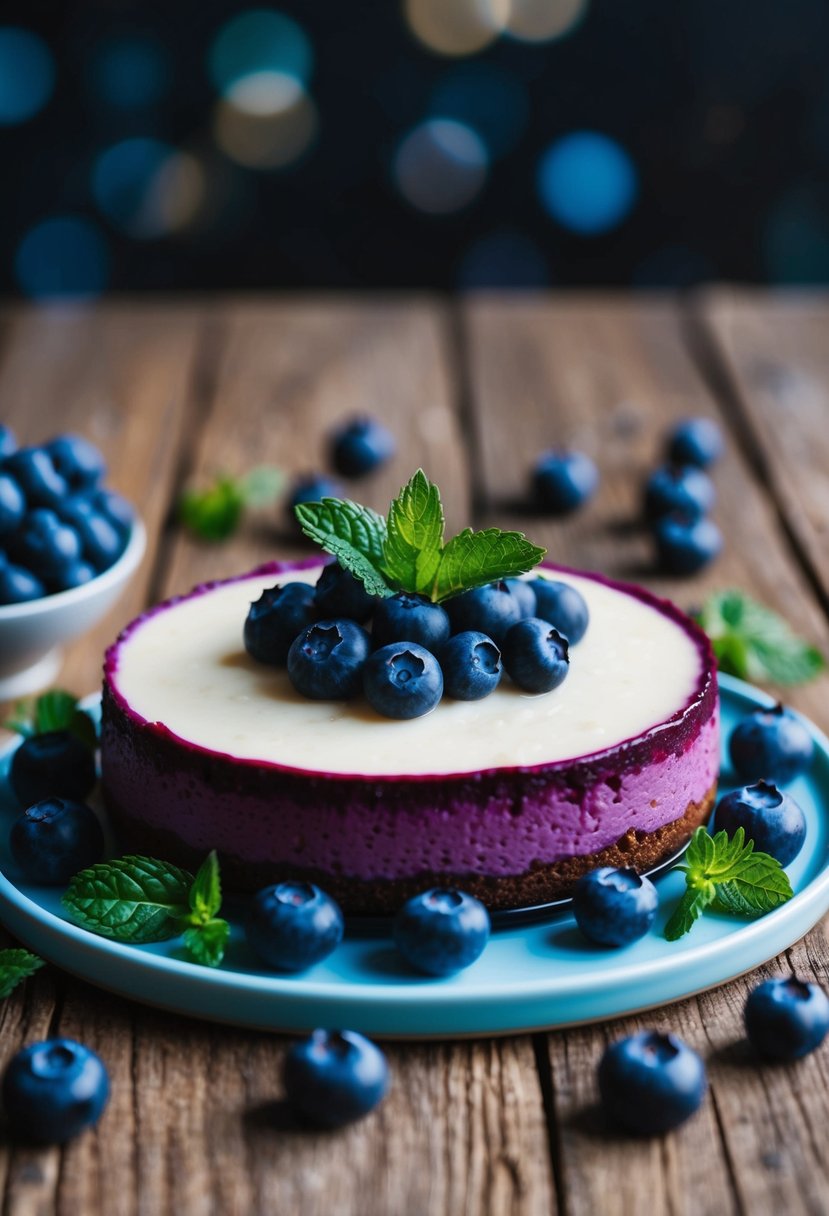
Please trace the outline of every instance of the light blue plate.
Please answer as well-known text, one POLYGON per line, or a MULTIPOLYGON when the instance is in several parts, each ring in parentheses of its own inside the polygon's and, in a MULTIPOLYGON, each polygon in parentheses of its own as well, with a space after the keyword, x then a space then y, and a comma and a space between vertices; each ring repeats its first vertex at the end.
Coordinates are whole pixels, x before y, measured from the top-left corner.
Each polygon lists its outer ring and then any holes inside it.
MULTIPOLYGON (((809 723, 818 747, 811 773, 789 787, 808 818, 806 845, 789 870, 796 897, 774 912, 752 923, 707 913, 681 942, 667 943, 662 929, 685 886, 682 874, 672 871, 658 880, 661 908, 651 933, 633 945, 616 951, 593 948, 583 940, 569 912, 560 913, 544 923, 498 929, 480 959, 465 972, 447 979, 420 978, 406 969, 386 935, 348 937, 327 960, 297 977, 263 971, 249 950, 233 906, 227 911, 232 922, 231 942, 223 966, 215 971, 183 960, 176 941, 138 947, 113 943, 64 920, 57 891, 17 883, 4 840, 0 852, 0 919, 21 942, 46 959, 98 986, 151 1005, 219 1022, 278 1031, 307 1031, 317 1026, 346 1027, 380 1037, 443 1038, 523 1032, 615 1017, 677 1000, 725 982, 775 956, 806 933, 829 908, 829 832, 824 807, 829 797, 829 741, 809 723)), ((721 682, 724 739, 738 718, 770 698, 740 681, 723 676, 721 682)), ((13 817, 13 803, 5 779, 11 747, 0 756, 0 816, 5 830, 13 817)))

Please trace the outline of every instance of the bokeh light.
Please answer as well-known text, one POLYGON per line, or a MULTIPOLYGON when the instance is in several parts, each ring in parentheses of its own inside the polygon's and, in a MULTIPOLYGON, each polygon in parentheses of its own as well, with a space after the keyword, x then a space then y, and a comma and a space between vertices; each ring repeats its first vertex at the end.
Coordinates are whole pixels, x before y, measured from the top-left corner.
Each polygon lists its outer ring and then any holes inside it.
POLYGON ((168 53, 165 47, 153 38, 141 35, 106 39, 96 47, 90 74, 95 93, 108 105, 125 110, 140 109, 154 105, 167 93, 170 81, 170 67, 168 53))
POLYGON ((551 217, 567 229, 583 235, 596 235, 612 229, 624 220, 634 204, 638 193, 637 173, 629 154, 619 143, 599 132, 582 131, 569 134, 556 141, 540 159, 538 173, 538 189, 542 204, 551 217))
POLYGON ((559 38, 569 33, 584 19, 588 6, 588 0, 511 0, 509 17, 507 23, 507 32, 514 37, 523 41, 538 42, 559 38))
POLYGON ((489 159, 486 146, 478 134, 469 126, 446 118, 435 118, 420 124, 403 139, 394 158, 393 169, 394 180, 401 194, 416 209, 431 214, 447 214, 460 210, 469 204, 481 190, 486 179, 489 159))
POLYGON ((310 77, 313 58, 311 44, 301 27, 289 17, 273 10, 255 9, 239 14, 224 24, 211 45, 208 56, 208 68, 214 84, 221 93, 227 93, 239 78, 253 74, 274 72, 293 77, 303 85, 310 77))
POLYGON ((18 246, 15 257, 15 272, 18 285, 25 295, 43 301, 64 297, 89 298, 99 295, 107 285, 109 277, 109 254, 105 238, 96 225, 82 217, 67 215, 47 219, 30 228, 18 246))
POLYGON ((120 142, 103 152, 95 162, 92 178, 93 195, 98 206, 114 226, 136 239, 154 239, 180 229, 190 221, 200 205, 204 190, 203 174, 196 158, 159 140, 147 138, 135 138, 120 142))
POLYGON ((30 31, 15 27, 0 27, 0 125, 12 125, 24 122, 39 112, 49 101, 55 85, 55 69, 51 53, 42 39, 30 31))
POLYGON ((294 162, 311 147, 318 133, 318 113, 313 101, 305 91, 300 89, 291 103, 278 109, 256 111, 252 109, 250 95, 245 100, 248 108, 239 108, 231 97, 218 102, 214 123, 214 134, 217 145, 226 155, 239 164, 248 168, 268 170, 284 167, 294 162))
POLYGON ((465 253, 461 261, 458 273, 458 284, 463 289, 533 289, 547 286, 550 280, 548 268, 544 254, 535 242, 521 232, 507 229, 491 233, 472 244, 465 253))
POLYGON ((465 124, 480 132, 493 156, 502 156, 513 148, 526 128, 529 112, 529 100, 523 84, 514 75, 486 62, 461 63, 450 69, 436 87, 432 95, 431 110, 433 114, 443 116, 465 124))
POLYGON ((432 51, 446 56, 460 56, 473 54, 483 49, 503 32, 510 13, 510 0, 405 0, 405 15, 410 28, 419 40, 432 51))

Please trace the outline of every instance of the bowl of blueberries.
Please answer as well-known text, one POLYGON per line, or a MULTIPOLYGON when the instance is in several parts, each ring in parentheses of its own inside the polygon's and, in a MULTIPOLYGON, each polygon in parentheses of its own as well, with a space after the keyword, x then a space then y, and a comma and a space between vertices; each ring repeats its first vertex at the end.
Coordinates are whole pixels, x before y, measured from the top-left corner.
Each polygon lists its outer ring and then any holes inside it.
POLYGON ((10 430, 0 424, 0 701, 23 695, 51 682, 59 671, 62 645, 92 627, 114 604, 142 559, 146 542, 145 528, 129 503, 105 485, 106 465, 98 449, 82 436, 63 434, 37 446, 19 446, 10 430))

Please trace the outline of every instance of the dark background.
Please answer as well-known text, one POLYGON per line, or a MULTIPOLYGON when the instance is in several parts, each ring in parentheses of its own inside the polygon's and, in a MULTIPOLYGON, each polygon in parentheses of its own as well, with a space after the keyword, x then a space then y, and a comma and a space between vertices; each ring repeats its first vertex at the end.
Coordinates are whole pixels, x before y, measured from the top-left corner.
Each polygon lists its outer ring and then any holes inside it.
POLYGON ((37 298, 111 290, 312 287, 436 287, 573 285, 684 286, 715 278, 763 283, 820 282, 829 278, 829 8, 826 0, 285 0, 275 9, 207 0, 62 5, 6 0, 0 22, 0 135, 4 181, 0 251, 1 288, 37 298))

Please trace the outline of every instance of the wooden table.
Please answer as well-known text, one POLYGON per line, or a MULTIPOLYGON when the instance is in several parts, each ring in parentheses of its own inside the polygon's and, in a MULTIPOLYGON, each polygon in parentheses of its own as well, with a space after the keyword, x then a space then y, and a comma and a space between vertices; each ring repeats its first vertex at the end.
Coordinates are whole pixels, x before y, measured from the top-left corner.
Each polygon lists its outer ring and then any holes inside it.
MULTIPOLYGON (((697 298, 584 296, 480 296, 452 302, 422 297, 299 297, 202 303, 116 302, 86 311, 5 311, 0 334, 0 417, 29 442, 66 430, 82 431, 105 450, 114 485, 140 506, 151 543, 139 577, 105 624, 70 650, 60 683, 82 694, 99 686, 102 649, 121 623, 150 601, 298 549, 273 512, 252 516, 232 541, 213 546, 193 542, 172 521, 172 506, 183 484, 267 461, 293 472, 319 467, 331 424, 360 410, 386 417, 399 439, 399 456, 357 494, 380 510, 418 464, 442 487, 450 527, 489 523, 524 528, 558 560, 643 582, 691 607, 710 589, 734 585, 754 593, 829 653, 829 303, 820 296, 785 297, 717 291, 697 298), (726 552, 702 578, 673 582, 655 574, 647 540, 634 525, 642 476, 658 460, 662 435, 672 420, 691 413, 718 416, 729 436, 728 454, 715 473, 726 552), (528 469, 542 448, 568 443, 593 453, 602 469, 601 491, 587 510, 563 524, 532 516, 523 505, 528 469)), ((444 1044, 389 1044, 394 1090, 373 1117, 336 1135, 300 1132, 275 1110, 285 1039, 188 1020, 114 998, 47 967, 0 1005, 0 1067, 23 1044, 56 1031, 80 1039, 102 1054, 112 1077, 112 1102, 97 1129, 63 1148, 35 1150, 0 1141, 2 1216, 55 1212, 83 1216, 279 1213, 283 1216, 584 1213, 761 1214, 829 1213, 829 1044, 794 1067, 759 1066, 742 1041, 742 1006, 754 977, 638 1018, 544 1035, 444 1044), (700 1114, 673 1136, 640 1143, 607 1133, 596 1110, 595 1065, 607 1041, 643 1025, 674 1029, 705 1056, 711 1091, 700 1114)), ((790 969, 826 984, 829 954, 822 925, 761 974, 790 969)), ((787 694, 789 701, 829 728, 829 677, 787 694)))

